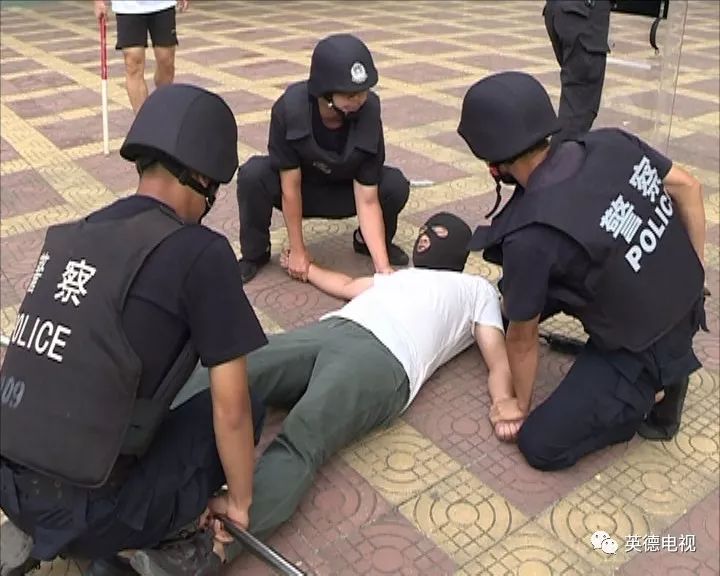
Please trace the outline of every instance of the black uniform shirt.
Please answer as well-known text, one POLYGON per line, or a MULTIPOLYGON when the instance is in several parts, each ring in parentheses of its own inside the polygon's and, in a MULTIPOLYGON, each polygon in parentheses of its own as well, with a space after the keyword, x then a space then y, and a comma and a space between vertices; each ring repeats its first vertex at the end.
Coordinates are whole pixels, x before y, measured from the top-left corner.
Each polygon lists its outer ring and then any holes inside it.
MULTIPOLYGON (((284 102, 282 97, 272 106, 268 145, 268 151, 273 168, 280 171, 290 170, 301 166, 303 160, 293 145, 286 138, 287 127, 284 117, 284 102)), ((312 125, 313 137, 319 146, 334 153, 341 154, 345 147, 349 128, 347 122, 340 130, 331 130, 324 126, 319 117, 316 100, 312 98, 312 125)), ((357 170, 354 179, 363 185, 370 186, 379 184, 385 159, 385 152, 383 132, 381 128, 377 154, 366 153, 367 158, 362 163, 357 170)))
MULTIPOLYGON (((201 225, 191 224, 185 226, 164 240, 148 258, 131 286, 123 315, 123 325, 130 344, 141 360, 142 368, 139 396, 149 398, 160 383, 188 339, 192 339, 203 365, 212 367, 245 355, 265 344, 267 339, 244 292, 236 258, 226 238, 201 225)), ((129 216, 152 207, 157 201, 145 196, 130 196, 102 209, 91 216, 90 221, 100 221, 129 216)))

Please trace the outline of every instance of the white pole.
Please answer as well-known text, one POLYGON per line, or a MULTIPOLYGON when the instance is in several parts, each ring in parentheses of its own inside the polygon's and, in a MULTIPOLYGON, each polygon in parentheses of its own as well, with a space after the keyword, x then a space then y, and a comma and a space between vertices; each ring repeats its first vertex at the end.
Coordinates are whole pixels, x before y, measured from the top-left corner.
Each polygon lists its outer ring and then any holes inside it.
POLYGON ((103 148, 105 156, 109 155, 109 141, 108 118, 108 110, 107 87, 107 79, 102 79, 102 111, 103 133, 103 148))

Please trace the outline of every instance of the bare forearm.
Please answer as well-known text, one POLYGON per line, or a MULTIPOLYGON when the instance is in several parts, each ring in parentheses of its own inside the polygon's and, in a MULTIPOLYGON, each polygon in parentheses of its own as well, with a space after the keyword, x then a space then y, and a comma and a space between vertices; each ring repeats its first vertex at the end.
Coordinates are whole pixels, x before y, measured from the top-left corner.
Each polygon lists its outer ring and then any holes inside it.
POLYGON ((237 422, 225 418, 221 412, 214 412, 214 425, 217 448, 226 477, 230 499, 240 508, 249 507, 252 500, 252 486, 254 466, 254 446, 252 416, 248 404, 245 417, 239 418, 237 422))
POLYGON ((291 187, 288 189, 283 189, 282 196, 282 210, 291 250, 301 250, 305 249, 302 228, 302 199, 301 192, 299 187, 291 187))
POLYGON ((512 386, 520 408, 526 413, 529 411, 537 370, 538 360, 538 350, 539 346, 537 338, 530 340, 515 340, 509 339, 507 343, 508 356, 512 378, 512 386))
POLYGON ((310 264, 308 275, 308 281, 322 291, 330 295, 338 298, 342 298, 343 288, 352 281, 351 277, 345 274, 325 269, 314 264, 310 264))
POLYGON ((382 210, 379 200, 373 201, 365 201, 358 204, 357 208, 359 224, 365 241, 374 263, 375 269, 379 271, 389 267, 389 262, 385 237, 385 231, 382 210))
POLYGON ((505 369, 501 370, 491 370, 488 377, 488 390, 492 403, 513 397, 514 395, 511 372, 508 370, 505 369))
POLYGON ((679 215, 685 227, 691 242, 700 260, 704 264, 705 260, 704 255, 706 232, 706 223, 704 206, 702 193, 699 189, 694 202, 678 206, 679 215))

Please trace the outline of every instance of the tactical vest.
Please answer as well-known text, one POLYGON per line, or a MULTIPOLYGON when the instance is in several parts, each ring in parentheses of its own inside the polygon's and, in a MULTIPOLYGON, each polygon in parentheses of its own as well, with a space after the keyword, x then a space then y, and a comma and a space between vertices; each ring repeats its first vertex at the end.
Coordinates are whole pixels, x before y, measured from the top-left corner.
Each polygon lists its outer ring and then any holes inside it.
POLYGON ((122 327, 122 313, 130 287, 149 254, 168 236, 182 226, 182 222, 165 207, 157 207, 125 219, 91 222, 85 220, 49 227, 37 266, 20 309, 2 370, 1 452, 3 457, 36 471, 80 486, 97 487, 105 483, 120 453, 140 453, 144 451, 178 388, 178 371, 189 374, 187 366, 197 358, 188 347, 152 399, 135 401, 141 373, 141 363, 128 341, 122 327))
POLYGON ((477 249, 484 249, 484 259, 502 265, 502 242, 504 237, 532 224, 544 224, 565 233, 583 247, 591 260, 591 270, 585 281, 585 304, 571 311, 583 324, 586 331, 599 345, 607 349, 624 348, 635 352, 644 350, 673 328, 691 309, 702 295, 704 272, 673 202, 664 190, 661 179, 640 148, 618 130, 602 129, 592 132, 579 142, 585 147, 585 157, 578 171, 564 181, 543 187, 518 188, 506 206, 493 220, 477 249))
POLYGON ((382 130, 379 97, 374 93, 369 91, 366 102, 360 109, 357 117, 351 121, 346 144, 342 155, 319 147, 312 134, 312 106, 317 104, 308 97, 307 82, 303 81, 290 86, 283 95, 284 117, 286 128, 286 139, 297 152, 301 160, 301 171, 303 178, 316 182, 336 182, 352 180, 363 162, 367 159, 367 155, 380 152, 382 130))

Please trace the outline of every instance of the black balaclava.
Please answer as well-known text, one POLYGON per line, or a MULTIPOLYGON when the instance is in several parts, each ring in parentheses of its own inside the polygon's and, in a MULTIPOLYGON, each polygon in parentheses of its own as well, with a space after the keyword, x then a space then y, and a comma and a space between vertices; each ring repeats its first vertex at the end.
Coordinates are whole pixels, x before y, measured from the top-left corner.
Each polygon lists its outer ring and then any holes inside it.
POLYGON ((472 235, 470 227, 459 217, 451 213, 441 212, 430 217, 421 229, 413 249, 413 263, 416 268, 424 268, 440 270, 448 270, 462 272, 469 254, 467 247, 472 235), (425 250, 419 253, 418 246, 421 234, 426 234, 430 241, 430 246, 425 250), (448 231, 447 236, 443 238, 438 236, 432 228, 439 225, 448 231))

